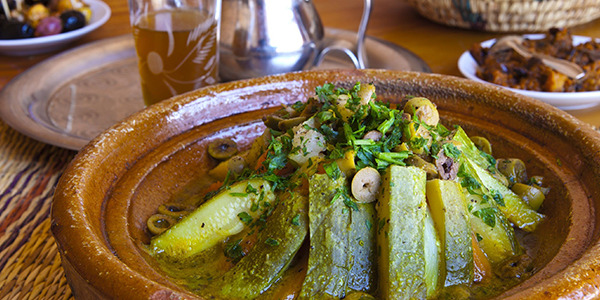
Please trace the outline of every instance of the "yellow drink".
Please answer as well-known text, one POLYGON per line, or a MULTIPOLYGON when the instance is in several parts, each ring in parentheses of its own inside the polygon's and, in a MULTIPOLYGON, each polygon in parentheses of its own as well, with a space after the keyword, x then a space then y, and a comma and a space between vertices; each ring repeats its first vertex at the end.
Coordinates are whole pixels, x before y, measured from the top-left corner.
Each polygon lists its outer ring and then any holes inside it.
POLYGON ((138 63, 141 79, 142 90, 145 104, 149 105, 182 93, 208 85, 216 83, 218 79, 217 24, 212 16, 200 11, 180 9, 182 10, 165 10, 153 12, 141 17, 133 26, 133 32, 138 58, 138 63))

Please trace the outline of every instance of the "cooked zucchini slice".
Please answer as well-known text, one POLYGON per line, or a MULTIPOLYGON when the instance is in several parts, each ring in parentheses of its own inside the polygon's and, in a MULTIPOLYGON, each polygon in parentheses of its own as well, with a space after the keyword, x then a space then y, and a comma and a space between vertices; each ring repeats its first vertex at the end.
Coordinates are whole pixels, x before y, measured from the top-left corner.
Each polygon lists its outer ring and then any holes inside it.
POLYGON ((166 231, 151 240, 151 248, 154 254, 169 258, 187 258, 215 245, 229 236, 240 233, 246 224, 260 216, 269 203, 273 203, 276 198, 269 182, 263 179, 251 179, 239 182, 224 190, 204 203, 166 231))
POLYGON ((295 189, 281 194, 281 198, 271 216, 267 219, 266 226, 259 234, 258 243, 236 265, 221 277, 214 280, 207 288, 207 292, 219 298, 230 299, 253 299, 263 293, 279 278, 293 260, 308 233, 308 196, 295 189))
POLYGON ((378 261, 378 279, 380 296, 384 299, 425 299, 427 294, 426 277, 426 265, 424 243, 424 231, 427 208, 425 192, 426 184, 426 172, 418 167, 404 167, 392 164, 386 171, 383 177, 382 188, 377 205, 378 220, 377 239, 379 256, 378 261))
POLYGON ((534 231, 535 229, 544 218, 544 216, 533 209, 522 199, 513 192, 497 178, 504 176, 496 171, 491 156, 485 154, 476 147, 463 130, 459 127, 452 140, 459 142, 458 148, 462 151, 464 157, 464 161, 469 164, 476 173, 476 178, 478 178, 480 183, 491 192, 502 197, 503 201, 497 206, 506 216, 510 221, 523 230, 530 232, 534 231))
POLYGON ((315 174, 309 181, 309 193, 310 247, 307 273, 300 294, 300 299, 321 299, 329 297, 342 298, 351 290, 368 291, 374 286, 374 233, 373 222, 374 212, 373 205, 356 203, 345 190, 347 183, 344 175, 334 179, 325 174, 315 174))
POLYGON ((441 247, 443 255, 441 271, 445 286, 465 284, 469 284, 473 281, 474 269, 473 262, 472 237, 469 213, 467 209, 467 203, 460 184, 454 181, 435 179, 427 182, 426 187, 427 200, 439 235, 441 247))

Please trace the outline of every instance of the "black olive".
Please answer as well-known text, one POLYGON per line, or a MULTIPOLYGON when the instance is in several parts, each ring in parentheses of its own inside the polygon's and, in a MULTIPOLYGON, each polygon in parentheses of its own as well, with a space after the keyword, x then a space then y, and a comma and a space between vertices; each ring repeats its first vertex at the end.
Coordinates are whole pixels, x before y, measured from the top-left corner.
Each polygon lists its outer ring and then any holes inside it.
POLYGON ((81 12, 74 10, 70 10, 63 12, 60 16, 60 18, 63 24, 63 28, 62 32, 66 32, 75 30, 84 27, 86 23, 85 18, 85 17, 81 12))
POLYGON ((32 6, 36 4, 40 3, 47 7, 50 2, 50 0, 25 0, 24 3, 28 5, 26 6, 32 6))
POLYGON ((15 20, 7 20, 0 23, 0 39, 20 39, 33 37, 35 29, 27 23, 15 20))

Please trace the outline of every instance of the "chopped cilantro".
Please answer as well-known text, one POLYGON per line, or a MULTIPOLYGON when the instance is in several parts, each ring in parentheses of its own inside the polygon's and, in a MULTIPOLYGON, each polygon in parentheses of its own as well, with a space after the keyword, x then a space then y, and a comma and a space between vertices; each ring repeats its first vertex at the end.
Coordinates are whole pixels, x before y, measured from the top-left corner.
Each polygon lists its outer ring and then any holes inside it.
POLYGON ((236 239, 238 240, 231 241, 227 243, 226 244, 224 248, 224 255, 228 258, 232 259, 235 262, 242 258, 245 254, 243 251, 242 247, 240 245, 242 239, 236 239))
POLYGON ((355 211, 358 211, 359 209, 355 201, 353 201, 349 196, 348 198, 347 194, 344 194, 344 198, 343 203, 348 207, 355 211))
POLYGON ((492 207, 485 207, 487 208, 482 208, 473 212, 473 215, 481 219, 487 225, 491 227, 495 227, 496 219, 496 209, 492 207))
POLYGON ((458 159, 460 157, 461 153, 461 152, 454 144, 450 143, 444 143, 442 147, 444 150, 445 155, 449 157, 454 159, 458 159))
POLYGON ((253 220, 252 216, 251 216, 246 212, 241 212, 237 215, 239 219, 247 225, 249 225, 253 220))
POLYGON ((300 215, 298 214, 296 215, 292 218, 291 223, 294 225, 300 225, 299 218, 300 220, 300 215))
POLYGON ((505 205, 504 199, 502 194, 499 192, 495 190, 490 190, 490 192, 492 195, 492 197, 496 203, 500 206, 504 207, 505 205))
POLYGON ((279 241, 273 238, 270 237, 265 240, 265 244, 272 246, 277 246, 279 245, 279 241))
POLYGON ((402 151, 398 152, 380 152, 375 155, 377 159, 387 162, 391 164, 395 164, 403 166, 406 165, 403 160, 409 157, 410 153, 411 152, 405 151, 402 151))
POLYGON ((420 149, 418 148, 423 148, 427 145, 428 141, 428 140, 422 137, 413 137, 409 142, 410 146, 413 148, 420 149))
POLYGON ((452 132, 445 127, 445 126, 440 123, 439 122, 434 131, 439 135, 442 137, 446 137, 450 135, 451 133, 452 132))
POLYGON ((248 184, 245 189, 246 193, 251 194, 258 194, 258 190, 253 187, 252 185, 248 184))
POLYGON ((335 161, 330 162, 332 163, 327 163, 323 165, 325 172, 329 177, 330 178, 334 180, 338 179, 342 174, 340 169, 335 161))
POLYGON ((382 123, 378 126, 377 130, 383 134, 387 134, 386 133, 391 127, 394 123, 395 119, 395 116, 394 111, 390 111, 389 114, 389 118, 382 123))
POLYGON ((228 193, 232 196, 237 197, 244 197, 248 196, 248 193, 230 192, 232 193, 228 193))
POLYGON ((379 218, 378 225, 378 233, 381 233, 381 231, 385 225, 385 220, 386 219, 382 218, 380 220, 379 218))
POLYGON ((461 182, 461 186, 465 188, 472 194, 477 194, 476 190, 481 188, 481 185, 474 177, 467 175, 462 178, 461 182))
POLYGON ((469 192, 471 194, 478 194, 477 190, 481 189, 481 185, 478 180, 473 177, 468 173, 464 170, 465 166, 461 164, 458 171, 457 176, 462 179, 460 183, 462 187, 466 188, 469 192))
POLYGON ((494 171, 495 169, 496 159, 491 155, 485 152, 480 150, 480 155, 485 158, 488 162, 490 166, 494 171))

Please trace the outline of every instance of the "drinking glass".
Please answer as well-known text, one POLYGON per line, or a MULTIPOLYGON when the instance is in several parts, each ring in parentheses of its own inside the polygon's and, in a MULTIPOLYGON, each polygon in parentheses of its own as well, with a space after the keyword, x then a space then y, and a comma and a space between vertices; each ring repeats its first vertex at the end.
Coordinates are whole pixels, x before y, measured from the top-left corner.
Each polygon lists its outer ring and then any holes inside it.
POLYGON ((219 22, 221 6, 221 0, 129 0, 130 20, 133 32, 143 95, 145 104, 149 105, 182 93, 218 82, 219 38, 219 22))

